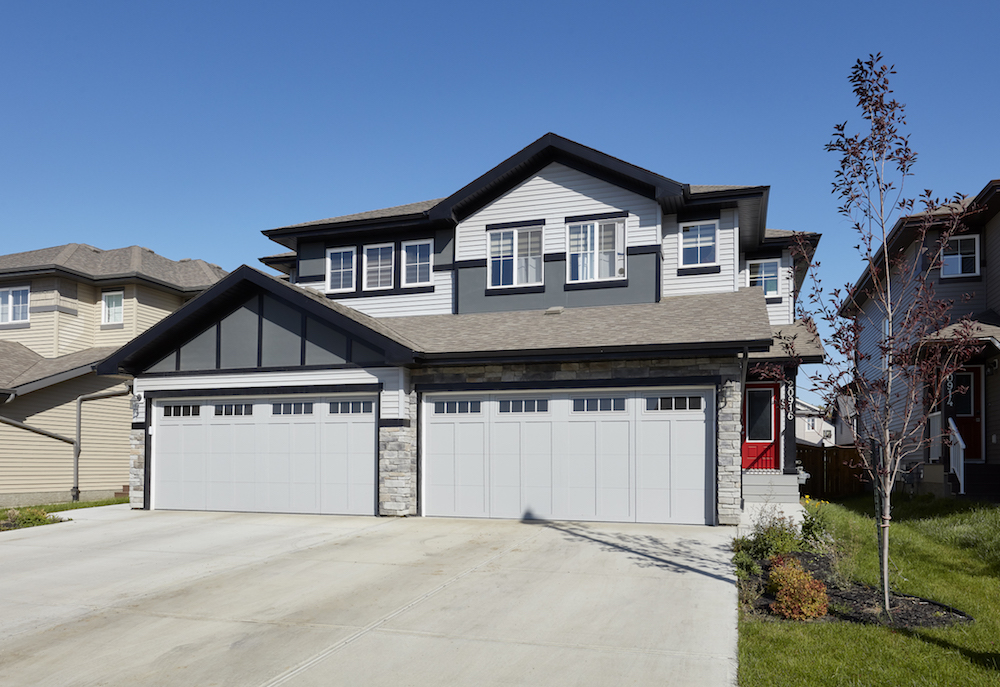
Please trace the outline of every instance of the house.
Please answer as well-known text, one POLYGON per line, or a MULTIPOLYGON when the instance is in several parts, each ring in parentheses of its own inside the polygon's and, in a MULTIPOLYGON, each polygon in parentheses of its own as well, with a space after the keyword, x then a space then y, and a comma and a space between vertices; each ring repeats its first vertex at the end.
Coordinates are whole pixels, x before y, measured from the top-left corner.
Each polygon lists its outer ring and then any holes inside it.
MULTIPOLYGON (((1000 195, 1000 180, 992 180, 975 197, 965 198, 965 228, 949 241, 940 266, 933 269, 929 281, 937 297, 951 302, 950 318, 953 323, 965 317, 972 319, 974 335, 983 343, 981 350, 946 382, 952 390, 940 407, 929 415, 928 437, 937 437, 948 433, 953 422, 951 447, 936 439, 909 462, 924 464, 907 475, 914 490, 942 495, 959 493, 979 498, 1000 499, 1000 382, 996 374, 1000 357, 1000 195)), ((881 362, 884 358, 880 345, 890 327, 869 294, 873 282, 867 268, 853 288, 854 299, 844 305, 840 314, 855 318, 861 329, 859 349, 866 362, 862 373, 874 377, 883 374, 881 362)), ((911 257, 922 248, 913 227, 921 220, 919 216, 901 218, 893 228, 886 242, 891 252, 911 257)), ((938 230, 933 226, 924 241, 929 245, 939 240, 938 230)), ((854 406, 843 408, 845 416, 855 414, 854 406)))
MULTIPOLYGON (((140 414, 132 439, 147 449, 133 467, 133 494, 142 494, 144 508, 736 524, 747 500, 797 501, 794 418, 784 411, 795 384, 755 378, 758 361, 787 366, 790 381, 799 362, 820 360, 823 348, 793 318, 794 302, 809 260, 792 258, 793 232, 766 229, 768 186, 694 186, 672 180, 549 133, 446 198, 281 227, 263 232, 287 251, 261 260, 285 274, 280 279, 243 266, 108 358, 98 372, 134 375, 140 414), (776 334, 800 338, 799 356, 792 360, 775 343, 776 334)), ((806 236, 811 251, 820 237, 806 236)))
POLYGON ((824 409, 797 398, 795 406, 795 431, 797 443, 812 446, 828 447, 834 445, 834 426, 824 409))
POLYGON ((106 251, 82 243, 0 256, 0 507, 66 501, 76 497, 89 501, 113 496, 129 483, 131 406, 125 375, 98 377, 94 370, 98 362, 227 273, 200 260, 173 261, 138 246, 106 251), (82 417, 78 468, 73 467, 78 407, 82 417))

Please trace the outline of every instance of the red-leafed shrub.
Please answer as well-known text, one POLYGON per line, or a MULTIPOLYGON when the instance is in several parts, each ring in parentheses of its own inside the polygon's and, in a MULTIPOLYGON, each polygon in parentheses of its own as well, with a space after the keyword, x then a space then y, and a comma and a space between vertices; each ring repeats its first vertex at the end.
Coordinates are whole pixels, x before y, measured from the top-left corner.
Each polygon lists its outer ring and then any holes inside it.
POLYGON ((775 597, 776 601, 771 604, 771 611, 788 619, 805 620, 820 617, 827 613, 828 599, 825 585, 803 569, 798 560, 790 557, 775 556, 771 560, 768 589, 775 597))

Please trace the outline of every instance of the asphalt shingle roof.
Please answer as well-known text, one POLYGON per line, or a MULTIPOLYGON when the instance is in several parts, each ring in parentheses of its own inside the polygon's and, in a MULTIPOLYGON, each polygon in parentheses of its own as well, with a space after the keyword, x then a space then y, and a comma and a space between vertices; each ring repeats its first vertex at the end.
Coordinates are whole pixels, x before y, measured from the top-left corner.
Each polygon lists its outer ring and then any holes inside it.
POLYGON ((745 288, 733 293, 708 294, 670 297, 659 303, 589 307, 564 308, 557 315, 544 310, 381 318, 377 321, 415 344, 417 350, 428 354, 519 351, 565 351, 577 348, 701 345, 769 340, 772 336, 762 292, 757 288, 745 288))
POLYGON ((752 359, 790 359, 797 358, 802 360, 820 362, 825 356, 825 350, 818 335, 810 331, 802 319, 789 324, 772 327, 773 342, 769 350, 765 352, 751 352, 748 356, 752 359))
POLYGON ((374 210, 296 224, 279 228, 281 229, 307 227, 318 225, 342 223, 409 215, 421 213, 431 209, 444 199, 440 198, 374 210))
POLYGON ((0 387, 13 389, 83 367, 94 365, 118 350, 116 346, 90 348, 54 358, 44 358, 19 343, 0 341, 0 387))
POLYGON ((147 248, 137 246, 108 250, 104 250, 87 245, 74 243, 31 251, 0 256, 0 277, 13 276, 26 272, 60 269, 93 280, 102 280, 140 277, 156 281, 183 291, 199 291, 213 284, 228 273, 222 268, 199 259, 174 261, 159 255, 147 248))

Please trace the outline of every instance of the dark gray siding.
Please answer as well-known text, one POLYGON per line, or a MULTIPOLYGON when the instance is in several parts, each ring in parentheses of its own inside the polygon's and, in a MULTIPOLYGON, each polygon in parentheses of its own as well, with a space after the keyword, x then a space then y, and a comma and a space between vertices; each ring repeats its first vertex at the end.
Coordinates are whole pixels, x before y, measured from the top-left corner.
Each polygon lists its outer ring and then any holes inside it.
POLYGON ((298 245, 298 256, 297 277, 325 277, 325 257, 326 245, 320 241, 316 243, 303 243, 298 245))
POLYGON ((659 276, 658 261, 660 256, 654 253, 627 256, 628 286, 616 286, 610 281, 608 286, 578 290, 566 290, 566 259, 552 260, 544 263, 544 293, 487 293, 487 267, 466 267, 456 270, 457 312, 461 313, 514 311, 519 310, 538 310, 556 306, 575 307, 647 303, 656 302, 659 276))

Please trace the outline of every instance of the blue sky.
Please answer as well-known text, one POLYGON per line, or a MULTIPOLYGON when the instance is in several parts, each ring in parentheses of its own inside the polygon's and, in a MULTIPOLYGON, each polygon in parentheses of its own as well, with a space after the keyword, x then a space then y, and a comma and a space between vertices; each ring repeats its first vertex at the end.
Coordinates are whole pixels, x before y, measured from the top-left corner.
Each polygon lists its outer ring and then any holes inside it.
POLYGON ((107 248, 141 244, 171 258, 200 257, 230 269, 284 249, 259 235, 262 229, 448 195, 549 130, 687 184, 770 184, 769 227, 822 232, 820 254, 827 282, 843 283, 860 273, 852 238, 829 190, 836 159, 822 149, 837 122, 858 121, 847 76, 854 60, 880 50, 898 69, 893 88, 908 108, 911 139, 919 158, 911 188, 974 194, 999 174, 996 28, 1000 5, 995 2, 845 2, 827 5, 798 2, 509 2, 341 3, 319 2, 7 2, 0 4, 0 132, 0 229, 4 254, 76 241, 107 248))

